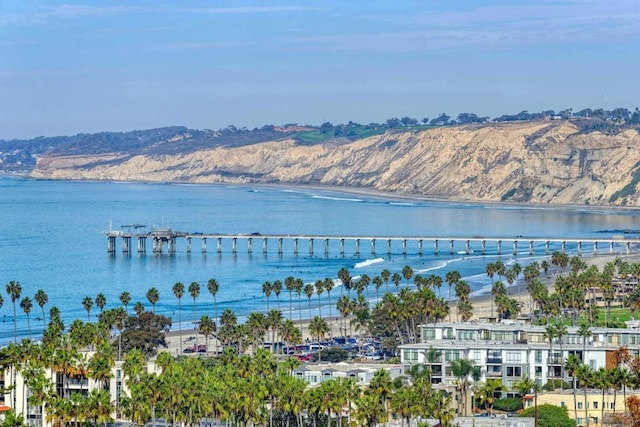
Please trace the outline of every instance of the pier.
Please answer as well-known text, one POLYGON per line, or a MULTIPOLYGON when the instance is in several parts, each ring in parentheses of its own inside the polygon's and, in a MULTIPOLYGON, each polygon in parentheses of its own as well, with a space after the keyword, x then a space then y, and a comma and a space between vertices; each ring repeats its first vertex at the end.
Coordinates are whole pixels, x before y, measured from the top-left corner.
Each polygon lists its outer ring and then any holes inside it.
POLYGON ((480 255, 493 254, 502 255, 543 254, 547 255, 554 251, 566 252, 570 248, 578 254, 628 254, 640 252, 640 238, 636 237, 613 236, 600 238, 588 237, 561 238, 541 237, 532 238, 519 236, 515 237, 481 237, 413 236, 409 237, 387 236, 326 235, 244 234, 194 233, 176 231, 169 228, 154 229, 150 232, 139 233, 134 230, 145 226, 123 226, 121 231, 107 231, 107 253, 116 254, 119 240, 122 254, 131 254, 134 250, 131 242, 137 242, 137 254, 147 254, 147 241, 151 241, 151 250, 153 254, 175 254, 179 246, 189 253, 198 250, 203 253, 214 251, 218 253, 229 252, 236 254, 241 251, 251 254, 258 251, 264 254, 275 252, 280 255, 286 252, 296 255, 303 254, 327 256, 331 253, 338 253, 342 256, 349 255, 407 254, 411 253, 421 255, 428 251, 435 255, 443 254, 480 255))

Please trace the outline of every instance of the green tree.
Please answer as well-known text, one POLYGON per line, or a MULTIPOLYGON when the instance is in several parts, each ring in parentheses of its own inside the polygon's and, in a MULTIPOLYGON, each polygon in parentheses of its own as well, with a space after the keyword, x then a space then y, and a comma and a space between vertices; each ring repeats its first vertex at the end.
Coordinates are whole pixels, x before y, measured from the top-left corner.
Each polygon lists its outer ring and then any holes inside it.
POLYGON ((205 337, 206 352, 209 354, 209 337, 216 329, 216 325, 213 319, 206 315, 202 315, 198 324, 198 332, 203 334, 205 337))
POLYGON ((93 299, 89 296, 87 296, 83 299, 82 304, 87 313, 87 321, 89 322, 91 321, 90 314, 91 310, 93 306, 93 299))
POLYGON ((514 390, 517 391, 521 398, 521 409, 525 409, 525 396, 531 393, 534 388, 536 387, 536 383, 527 376, 523 376, 520 381, 513 385, 514 390))
MULTIPOLYGON (((46 317, 44 307, 47 303, 48 301, 48 297, 47 293, 43 290, 39 289, 36 293, 34 297, 35 300, 40 307, 42 312, 43 330, 46 329, 46 317)), ((0 305, 1 307, 1 302, 0 305)))
MULTIPOLYGON (((193 300, 193 318, 194 328, 198 329, 197 328, 197 321, 196 304, 196 300, 200 294, 200 287, 199 283, 194 281, 188 286, 188 291, 191 296, 193 300)), ((198 346, 198 333, 195 334, 196 340, 196 346, 198 346)))
POLYGON ((269 281, 265 281, 262 286, 262 291, 266 298, 267 304, 267 311, 270 311, 269 302, 270 297, 273 290, 273 286, 271 282, 269 281))
POLYGON ((208 290, 211 294, 214 300, 214 321, 220 322, 219 321, 217 309, 217 301, 216 296, 218 292, 219 288, 219 284, 217 280, 214 278, 210 278, 207 283, 207 288, 208 290))
POLYGON ((20 305, 27 317, 29 339, 31 339, 31 335, 30 316, 31 310, 33 306, 31 299, 27 296, 26 296, 21 299, 20 305))
POLYGON ((120 294, 119 298, 125 310, 125 312, 128 316, 128 304, 129 304, 131 300, 131 296, 129 292, 128 291, 124 291, 120 294))
POLYGON ((155 315, 155 307, 158 302, 160 297, 158 289, 154 287, 152 287, 146 292, 146 297, 148 301, 152 306, 152 309, 155 315))
POLYGON ((6 286, 6 291, 10 298, 12 302, 13 306, 13 312, 14 334, 14 343, 17 343, 17 320, 16 305, 16 301, 20 298, 22 290, 21 284, 17 281, 11 280, 6 286))
MULTIPOLYGON (((565 407, 561 407, 549 404, 545 404, 537 406, 537 427, 576 427, 576 421, 569 418, 567 408, 565 407)), ((519 414, 519 417, 533 418, 536 411, 536 407, 531 407, 526 409, 519 414)))
POLYGON ((460 410, 460 416, 467 416, 466 406, 467 396, 468 378, 472 371, 473 363, 472 361, 465 359, 459 359, 451 362, 451 372, 454 377, 456 377, 456 386, 459 394, 460 410))
POLYGON ((570 354, 567 359, 565 363, 565 370, 572 378, 572 383, 574 406, 574 419, 578 419, 577 412, 577 397, 576 393, 577 387, 577 376, 579 369, 582 364, 581 360, 578 356, 574 354, 570 354))
POLYGON ((178 315, 179 319, 178 322, 179 330, 180 344, 179 346, 180 354, 183 354, 182 341, 182 333, 181 310, 181 298, 184 296, 185 290, 184 284, 180 282, 176 282, 173 286, 172 290, 175 296, 178 300, 179 309, 178 310, 178 315))
POLYGON ((103 312, 106 305, 106 298, 104 294, 102 293, 98 293, 95 299, 95 304, 99 309, 101 313, 103 312))

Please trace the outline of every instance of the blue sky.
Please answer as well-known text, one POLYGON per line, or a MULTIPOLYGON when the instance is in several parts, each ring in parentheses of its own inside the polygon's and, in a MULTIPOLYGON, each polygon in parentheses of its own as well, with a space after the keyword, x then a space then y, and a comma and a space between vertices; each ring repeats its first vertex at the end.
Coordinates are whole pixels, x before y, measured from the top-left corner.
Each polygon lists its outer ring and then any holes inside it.
POLYGON ((391 117, 434 117, 443 111, 453 116, 463 111, 492 116, 528 110, 605 107, 628 107, 640 106, 640 2, 633 0, 548 0, 527 1, 379 0, 181 1, 91 0, 59 2, 50 0, 0 0, 0 138, 24 138, 104 131, 123 131, 172 125, 216 129, 230 125, 252 127, 293 122, 307 124, 383 121, 391 117))

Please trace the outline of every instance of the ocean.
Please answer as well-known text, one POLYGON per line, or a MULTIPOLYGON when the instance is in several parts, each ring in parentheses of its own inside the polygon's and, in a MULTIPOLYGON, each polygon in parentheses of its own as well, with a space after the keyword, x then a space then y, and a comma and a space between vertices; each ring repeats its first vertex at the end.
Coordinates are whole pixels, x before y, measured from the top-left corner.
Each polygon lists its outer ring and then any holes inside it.
MULTIPOLYGON (((11 280, 19 281, 23 287, 22 297, 29 296, 34 304, 30 316, 32 332, 36 338, 42 332, 41 311, 34 299, 35 292, 42 288, 50 297, 45 312, 53 305, 58 307, 66 324, 77 318, 87 320, 87 314, 82 305, 83 297, 105 293, 108 308, 120 306, 119 295, 126 290, 132 295, 129 311, 138 300, 151 310, 145 295, 149 287, 156 287, 161 295, 155 311, 177 319, 178 301, 171 291, 174 283, 200 282, 201 292, 196 301, 197 315, 213 314, 213 299, 205 284, 213 277, 221 284, 217 297, 219 314, 226 308, 232 308, 241 321, 252 311, 266 311, 267 303, 261 288, 265 281, 284 280, 288 276, 300 277, 306 283, 329 277, 335 279, 340 268, 347 267, 353 276, 367 274, 372 278, 384 268, 400 273, 404 265, 410 265, 416 274, 444 274, 451 269, 459 270, 476 292, 485 292, 490 279, 485 274, 486 263, 501 259, 508 265, 516 261, 524 265, 543 256, 543 248, 537 247, 533 258, 524 244, 517 256, 511 255, 511 247, 505 248, 501 257, 488 245, 484 257, 476 247, 469 255, 459 246, 450 256, 447 243, 441 241, 440 254, 434 256, 431 242, 425 242, 422 256, 418 254, 414 243, 409 242, 405 256, 399 243, 394 243, 388 256, 384 242, 378 242, 376 255, 371 255, 369 242, 361 242, 360 256, 356 256, 353 242, 347 241, 344 257, 340 253, 337 241, 331 243, 329 254, 325 256, 322 242, 316 242, 314 254, 310 256, 306 242, 301 241, 298 255, 286 246, 281 256, 274 249, 264 256, 260 242, 255 241, 252 255, 240 243, 234 255, 228 242, 219 255, 213 241, 208 241, 208 253, 202 255, 198 239, 192 241, 193 251, 188 255, 183 238, 174 255, 154 253, 123 255, 118 240, 118 251, 112 256, 107 253, 106 231, 128 224, 144 224, 147 230, 163 227, 191 233, 231 233, 401 236, 572 237, 600 237, 637 231, 639 210, 592 207, 549 207, 414 200, 303 187, 292 187, 54 181, 0 178, 0 284, 5 285, 11 280)), ((13 338, 13 307, 3 285, 4 303, 0 309, 0 344, 5 344, 13 338)), ((183 327, 192 327, 193 300, 187 291, 181 302, 183 327)), ((27 317, 18 305, 18 335, 28 336, 27 317)), ((289 295, 284 289, 280 296, 280 309, 289 317, 289 295)), ((307 297, 302 295, 302 316, 307 318, 307 297)), ((331 293, 333 306, 341 291, 338 286, 331 293)), ((311 316, 317 314, 317 296, 313 296, 311 316)), ((294 319, 298 318, 297 299, 294 294, 294 319)), ((276 297, 271 295, 270 308, 277 308, 276 297)), ((328 310, 326 293, 322 298, 323 310, 328 310)), ((375 290, 371 284, 368 296, 375 300, 375 290)), ((90 317, 95 320, 98 310, 95 306, 90 317)), ((448 292, 446 284, 441 290, 444 297, 448 292)))

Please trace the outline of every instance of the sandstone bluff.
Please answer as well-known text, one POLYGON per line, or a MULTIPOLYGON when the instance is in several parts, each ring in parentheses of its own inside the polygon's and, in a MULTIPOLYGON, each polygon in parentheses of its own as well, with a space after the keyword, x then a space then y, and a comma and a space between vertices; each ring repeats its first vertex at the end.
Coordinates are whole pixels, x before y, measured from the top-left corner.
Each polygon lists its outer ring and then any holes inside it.
MULTIPOLYGON (((391 130, 383 134, 355 140, 334 139, 315 144, 304 144, 287 137, 239 146, 216 146, 172 153, 137 153, 117 151, 91 155, 60 152, 43 154, 30 174, 35 178, 210 183, 314 184, 374 190, 399 194, 484 202, 516 202, 545 204, 636 205, 640 202, 640 135, 638 129, 628 128, 612 134, 584 130, 570 120, 494 123, 444 127, 421 130, 391 130)), ((187 143, 189 134, 178 134, 171 137, 172 144, 187 143)))

